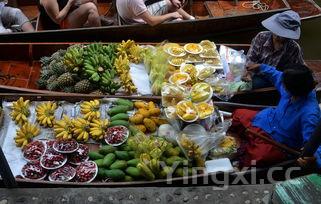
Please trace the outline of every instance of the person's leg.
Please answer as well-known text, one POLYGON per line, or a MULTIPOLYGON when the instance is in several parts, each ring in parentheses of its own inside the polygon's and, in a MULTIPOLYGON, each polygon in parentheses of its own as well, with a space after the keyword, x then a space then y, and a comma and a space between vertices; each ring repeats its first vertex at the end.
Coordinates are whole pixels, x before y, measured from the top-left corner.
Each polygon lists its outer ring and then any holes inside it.
MULTIPOLYGON (((264 167, 273 165, 283 161, 286 160, 287 156, 282 150, 270 143, 256 136, 251 133, 247 133, 247 140, 248 144, 246 145, 245 154, 243 158, 243 163, 240 165, 245 166, 252 166, 254 165, 258 167, 264 167)), ((259 128, 251 127, 251 131, 252 130, 266 137, 271 138, 270 136, 260 129, 259 128)))
POLYGON ((250 127, 252 123, 252 120, 258 112, 258 111, 246 109, 237 109, 233 112, 232 117, 232 124, 229 130, 239 135, 240 136, 244 136, 244 131, 245 133, 246 128, 250 127))
POLYGON ((98 10, 95 4, 91 2, 89 2, 79 6, 79 8, 78 8, 73 11, 66 17, 67 25, 68 28, 77 28, 82 27, 85 25, 89 27, 97 27, 101 26, 100 18, 98 12, 98 10))
POLYGON ((173 12, 177 11, 181 16, 182 14, 183 19, 187 20, 194 19, 194 17, 190 15, 185 11, 182 8, 178 9, 168 0, 165 0, 166 3, 168 8, 168 10, 167 8, 168 12, 173 12))

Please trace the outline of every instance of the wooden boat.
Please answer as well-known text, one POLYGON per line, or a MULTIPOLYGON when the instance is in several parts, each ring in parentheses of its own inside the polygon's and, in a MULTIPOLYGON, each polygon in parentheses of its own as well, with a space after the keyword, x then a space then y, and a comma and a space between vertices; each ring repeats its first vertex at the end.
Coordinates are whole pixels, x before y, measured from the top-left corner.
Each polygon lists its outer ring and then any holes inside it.
MULTIPOLYGON (((68 187, 72 186, 77 187, 119 187, 142 186, 142 187, 153 186, 180 186, 203 185, 215 185, 245 184, 244 182, 259 182, 259 179, 267 179, 269 169, 273 167, 278 167, 277 171, 273 172, 273 178, 277 180, 284 180, 285 172, 288 168, 295 165, 295 160, 288 160, 270 167, 262 168, 246 169, 235 172, 226 173, 221 172, 208 174, 204 173, 186 177, 148 181, 120 182, 94 182, 90 183, 60 182, 39 181, 27 180, 19 178, 13 178, 10 169, 4 167, 6 161, 0 150, 0 160, 3 165, 0 166, 0 172, 4 174, 1 175, 3 180, 0 180, 0 187, 2 182, 16 184, 20 187, 63 187, 68 187), (283 168, 281 171, 279 167, 283 168), (256 177, 253 177, 254 173, 256 177), (254 178, 258 180, 253 180, 254 178)), ((76 96, 70 95, 68 96, 56 95, 23 94, 0 94, 0 103, 4 100, 9 101, 17 100, 20 96, 33 101, 40 101, 53 100, 57 101, 62 100, 72 102, 77 102, 80 100, 88 100, 102 97, 86 95, 87 96, 81 95, 76 96)), ((238 108, 247 108, 259 110, 267 106, 261 106, 253 105, 222 102, 215 102, 215 104, 221 111, 232 111, 238 108)), ((160 97, 151 97, 147 98, 141 97, 120 96, 123 98, 160 101, 160 97)), ((308 172, 301 170, 290 176, 295 176, 305 174, 308 172)))
POLYGON ((261 26, 260 22, 273 14, 287 10, 292 9, 298 12, 304 21, 321 15, 321 8, 312 0, 261 0, 262 3, 266 3, 270 8, 265 11, 249 8, 245 8, 245 0, 213 0, 209 1, 199 0, 189 0, 184 9, 197 18, 196 20, 179 21, 166 23, 153 27, 146 25, 121 25, 115 7, 115 0, 99 1, 99 9, 100 13, 114 19, 114 26, 95 28, 87 28, 56 30, 43 30, 41 24, 41 20, 38 16, 38 10, 36 4, 36 0, 13 0, 13 5, 25 12, 30 19, 34 19, 37 28, 37 32, 24 33, 0 34, 0 42, 31 42, 36 39, 39 42, 57 41, 74 42, 85 41, 89 42, 98 41, 120 41, 124 39, 131 39, 141 42, 162 41, 165 39, 172 41, 180 42, 203 39, 228 33, 235 33, 239 31, 244 31, 257 29, 261 26))
MULTIPOLYGON (((65 49, 72 44, 70 43, 0 43, 0 92, 25 92, 41 94, 71 95, 69 92, 68 94, 61 92, 53 92, 46 90, 39 90, 36 82, 39 77, 39 72, 41 68, 39 61, 38 61, 41 57, 50 55, 59 49, 65 49)), ((257 89, 256 90, 239 92, 234 95, 230 101, 238 103, 258 104, 265 105, 277 105, 279 98, 279 93, 272 87, 267 88, 257 89)), ((306 62, 310 68, 314 71, 319 83, 321 80, 321 60, 307 60, 306 62)), ((243 50, 247 51, 249 48, 249 44, 225 44, 237 50, 243 50)), ((321 89, 318 88, 318 93, 321 97, 321 89)), ((216 100, 220 100, 217 97, 216 100)))

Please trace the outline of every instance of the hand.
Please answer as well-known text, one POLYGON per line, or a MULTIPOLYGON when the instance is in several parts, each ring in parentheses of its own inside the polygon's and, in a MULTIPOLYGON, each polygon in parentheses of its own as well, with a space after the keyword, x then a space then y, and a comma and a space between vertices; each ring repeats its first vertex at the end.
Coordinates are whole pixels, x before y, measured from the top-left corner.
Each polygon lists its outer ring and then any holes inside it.
POLYGON ((75 5, 76 2, 78 2, 78 0, 68 0, 68 2, 71 6, 75 5))
POLYGON ((183 19, 182 15, 177 12, 173 12, 172 14, 171 12, 171 17, 174 19, 183 19))
POLYGON ((261 64, 251 64, 246 67, 247 71, 251 72, 255 72, 258 71, 259 68, 261 64))
POLYGON ((245 82, 249 82, 252 81, 252 77, 250 72, 246 71, 242 77, 241 80, 245 82))
POLYGON ((182 2, 179 0, 170 0, 173 5, 176 9, 178 9, 182 7, 182 2))
POLYGON ((308 168, 315 165, 316 158, 314 157, 301 157, 297 159, 297 161, 298 165, 304 168, 308 168))

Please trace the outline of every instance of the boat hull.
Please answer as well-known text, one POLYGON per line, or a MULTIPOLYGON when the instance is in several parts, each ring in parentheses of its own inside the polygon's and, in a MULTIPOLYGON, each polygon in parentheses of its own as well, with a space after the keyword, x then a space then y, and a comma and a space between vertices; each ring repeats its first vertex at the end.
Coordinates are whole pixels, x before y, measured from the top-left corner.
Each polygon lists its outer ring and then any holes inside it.
MULTIPOLYGON (((90 183, 62 182, 36 181, 19 178, 15 179, 19 187, 145 187, 158 186, 156 187, 165 186, 190 186, 219 185, 254 184, 259 182, 263 179, 267 183, 273 182, 269 177, 274 166, 279 168, 273 174, 273 180, 285 180, 287 175, 286 173, 289 168, 295 166, 295 160, 288 160, 273 166, 263 168, 243 169, 238 172, 220 172, 207 174, 205 173, 186 177, 182 177, 163 179, 152 181, 117 182, 94 182, 90 183)), ((105 97, 103 96, 96 96, 68 95, 64 96, 56 95, 22 94, 0 94, 0 103, 4 100, 9 101, 17 100, 20 96, 33 101, 42 101, 53 100, 58 101, 62 100, 72 102, 77 102, 80 100, 88 100, 105 97)), ((225 102, 215 102, 215 105, 222 111, 230 112, 238 108, 244 108, 260 110, 267 106, 260 106, 244 104, 240 104, 225 102)), ((306 174, 306 172, 301 169, 297 169, 296 173, 290 175, 294 177, 298 175, 306 174)), ((125 97, 123 98, 140 99, 145 100, 148 98, 142 97, 125 97)), ((160 101, 160 97, 150 97, 148 100, 160 101)), ((0 180, 0 186, 3 185, 2 181, 0 180)), ((108 96, 111 98, 114 96, 108 96)))

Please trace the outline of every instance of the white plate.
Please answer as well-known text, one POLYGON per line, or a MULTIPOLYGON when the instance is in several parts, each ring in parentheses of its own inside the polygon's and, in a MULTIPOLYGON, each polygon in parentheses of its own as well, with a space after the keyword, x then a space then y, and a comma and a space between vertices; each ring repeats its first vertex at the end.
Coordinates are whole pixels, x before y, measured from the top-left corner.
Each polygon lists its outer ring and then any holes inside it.
POLYGON ((194 43, 189 43, 184 45, 184 50, 189 53, 192 54, 199 54, 203 52, 203 47, 201 45, 194 43), (193 52, 188 50, 187 47, 187 46, 191 44, 194 44, 198 46, 200 49, 198 52, 193 52))
POLYGON ((61 167, 66 164, 67 160, 67 158, 65 155, 64 158, 65 158, 61 165, 60 165, 56 167, 45 167, 42 163, 41 161, 43 156, 42 156, 40 160, 40 165, 45 169, 52 170, 57 169, 61 167))
MULTIPOLYGON (((94 177, 89 180, 85 182, 81 182, 84 183, 89 183, 93 181, 96 177, 98 173, 98 167, 96 163, 92 161, 85 161, 88 162, 93 163, 95 166, 96 171, 95 169, 95 175, 93 176, 94 177)), ((76 170, 77 171, 77 167, 76 170)), ((77 174, 77 172, 75 173, 77 174)))
POLYGON ((67 182, 71 180, 75 177, 76 173, 75 167, 74 170, 73 176, 69 177, 69 179, 64 181, 54 180, 51 178, 51 176, 54 172, 55 174, 55 171, 59 170, 57 169, 50 174, 49 173, 48 179, 49 181, 58 182, 67 182))
POLYGON ((73 150, 69 151, 62 151, 57 149, 55 145, 57 141, 58 140, 56 140, 53 145, 53 149, 58 152, 61 153, 65 154, 69 153, 73 153, 73 152, 77 151, 77 149, 79 148, 79 144, 80 143, 76 142, 77 144, 77 148, 73 150))
POLYGON ((205 162, 206 171, 207 173, 222 172, 230 172, 234 171, 233 167, 229 159, 227 158, 223 158, 221 159, 209 160, 205 162))
POLYGON ((178 84, 180 85, 185 83, 191 79, 189 74, 185 72, 180 72, 178 73, 174 73, 174 74, 170 76, 169 81, 169 82, 173 84, 178 84), (188 77, 184 80, 179 81, 181 80, 179 80, 175 83, 174 83, 172 79, 177 75, 180 75, 178 74, 182 74, 188 77))
POLYGON ((179 48, 175 47, 170 47, 169 49, 168 47, 167 53, 172 56, 175 57, 182 57, 186 55, 186 53, 184 49, 180 47, 179 48), (174 49, 175 48, 183 50, 182 51, 182 53, 178 54, 174 54, 172 51, 172 49, 174 49))
POLYGON ((121 143, 113 144, 109 143, 106 138, 104 138, 105 142, 109 145, 117 147, 115 146, 119 146, 126 142, 129 136, 129 129, 127 127, 120 125, 118 126, 114 126, 109 128, 118 127, 122 127, 126 128, 127 132, 127 134, 126 134, 124 139, 121 143))
POLYGON ((186 61, 183 60, 181 64, 178 65, 171 62, 171 59, 169 59, 168 61, 169 65, 170 63, 172 66, 179 67, 186 61))

